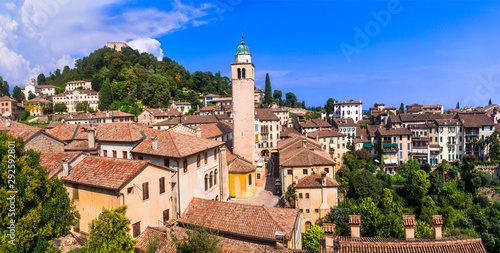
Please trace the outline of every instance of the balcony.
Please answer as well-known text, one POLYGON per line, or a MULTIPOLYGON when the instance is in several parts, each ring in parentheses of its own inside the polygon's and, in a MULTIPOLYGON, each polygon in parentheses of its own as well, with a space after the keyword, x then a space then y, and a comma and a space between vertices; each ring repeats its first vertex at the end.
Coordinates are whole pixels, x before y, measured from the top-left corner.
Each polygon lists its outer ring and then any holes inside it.
POLYGON ((454 141, 450 142, 447 142, 448 147, 449 146, 456 145, 456 142, 454 141))
POLYGON ((468 135, 479 135, 479 130, 477 129, 466 129, 465 132, 466 137, 468 135))

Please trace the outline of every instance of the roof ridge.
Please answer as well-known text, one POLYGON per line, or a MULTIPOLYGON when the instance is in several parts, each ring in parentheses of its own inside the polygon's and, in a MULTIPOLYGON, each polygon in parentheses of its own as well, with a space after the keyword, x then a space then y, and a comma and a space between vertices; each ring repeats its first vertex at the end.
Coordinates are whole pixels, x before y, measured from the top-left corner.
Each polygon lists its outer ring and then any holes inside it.
POLYGON ((167 131, 170 136, 170 138, 172 141, 174 147, 177 153, 180 157, 182 157, 179 149, 176 144, 176 143, 173 138, 172 133, 173 132, 167 131))
POLYGON ((261 207, 274 223, 274 225, 278 227, 280 230, 280 232, 284 232, 286 233, 285 229, 280 225, 278 221, 274 219, 273 215, 271 215, 271 213, 267 210, 266 206, 261 206, 261 207))

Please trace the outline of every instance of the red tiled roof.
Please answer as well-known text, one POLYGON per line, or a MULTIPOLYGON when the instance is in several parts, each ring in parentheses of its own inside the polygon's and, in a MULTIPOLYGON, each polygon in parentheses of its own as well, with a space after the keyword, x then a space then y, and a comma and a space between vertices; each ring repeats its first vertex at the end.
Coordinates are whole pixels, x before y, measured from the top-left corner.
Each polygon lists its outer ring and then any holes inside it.
POLYGON ((216 123, 218 122, 217 118, 213 115, 193 115, 189 116, 186 116, 180 117, 181 121, 181 123, 189 125, 192 124, 207 124, 216 123))
POLYGON ((467 128, 478 128, 482 126, 491 126, 495 125, 495 124, 492 118, 483 113, 478 114, 472 113, 458 113, 454 118, 459 119, 463 126, 467 128))
POLYGON ((201 135, 202 133, 201 137, 207 139, 216 137, 220 136, 224 134, 231 133, 232 131, 231 127, 229 125, 219 122, 216 123, 203 125, 197 126, 195 127, 202 130, 201 135))
POLYGON ((41 97, 36 97, 32 99, 24 102, 25 103, 45 103, 52 104, 52 101, 47 100, 41 97))
POLYGON ((13 121, 5 118, 1 118, 0 116, 0 131, 4 131, 17 130, 23 129, 40 130, 40 128, 31 126, 13 121))
POLYGON ((332 124, 338 128, 338 127, 342 127, 357 126, 357 125, 352 118, 333 118, 332 120, 332 124))
POLYGON ((145 111, 149 113, 155 117, 175 117, 184 115, 179 111, 179 110, 171 108, 148 108, 143 111, 145 111))
POLYGON ((271 109, 255 109, 255 118, 257 118, 261 121, 265 120, 266 121, 279 121, 280 119, 275 115, 271 109))
POLYGON ((157 139, 158 147, 155 151, 152 147, 152 138, 147 138, 135 147, 131 152, 137 153, 178 158, 181 158, 223 145, 225 143, 209 139, 205 139, 176 132, 162 131, 159 130, 155 132, 157 139))
POLYGON ((412 133, 410 129, 406 128, 390 128, 382 127, 378 129, 378 133, 382 136, 386 136, 401 135, 412 135, 412 133))
POLYGON ((13 129, 8 131, 9 135, 10 135, 16 138, 21 137, 25 143, 34 136, 38 133, 41 132, 41 129, 13 129))
POLYGON ((148 226, 136 239, 136 246, 135 244, 136 251, 142 252, 146 252, 147 249, 150 242, 158 238, 158 245, 155 253, 177 253, 177 248, 176 244, 172 241, 168 240, 169 237, 167 229, 164 227, 152 227, 148 226))
POLYGON ((42 151, 40 154, 40 165, 46 168, 49 173, 49 179, 53 177, 63 169, 63 160, 68 159, 68 162, 70 162, 82 153, 80 152, 56 152, 42 151))
POLYGON ((64 141, 79 139, 80 140, 88 140, 88 130, 90 129, 91 125, 96 128, 96 141, 123 142, 132 142, 141 141, 146 136, 150 134, 153 130, 142 124, 134 123, 101 123, 97 124, 70 124, 58 125, 46 132, 64 141))
POLYGON ((97 156, 88 156, 71 169, 69 175, 63 178, 65 181, 80 184, 115 190, 118 190, 125 183, 132 178, 144 168, 145 168, 150 161, 144 160, 123 159, 97 156))
MULTIPOLYGON (((382 238, 362 237, 357 239, 346 236, 340 236, 339 238, 340 250, 336 253, 364 253, 368 252, 373 253, 412 253, 416 252, 443 253, 487 253, 482 243, 480 238, 471 238, 458 236, 454 237, 444 237, 440 240, 436 240, 431 238, 418 238, 410 241, 399 238, 382 238)), ((334 251, 326 251, 329 253, 334 251)))
POLYGON ((281 132, 280 133, 280 137, 283 138, 297 136, 301 136, 301 134, 294 128, 283 127, 281 132))
POLYGON ((321 149, 321 144, 315 140, 306 137, 302 135, 294 135, 290 138, 284 139, 278 141, 278 149, 282 152, 283 152, 289 149, 296 149, 299 147, 303 147, 303 142, 306 141, 306 147, 309 148, 317 149, 321 149))
POLYGON ((64 146, 64 150, 69 151, 86 151, 97 150, 98 146, 96 142, 94 147, 89 147, 89 145, 88 140, 73 140, 68 144, 64 146))
POLYGON ((345 137, 346 135, 346 134, 338 132, 337 130, 329 129, 322 129, 324 130, 319 130, 308 133, 308 137, 312 138, 316 138, 316 137, 320 138, 329 137, 345 137))
POLYGON ((331 127, 333 126, 324 120, 320 119, 312 119, 310 120, 318 126, 321 127, 331 127))
POLYGON ((358 101, 351 99, 347 99, 343 102, 338 102, 333 104, 335 105, 348 104, 363 104, 359 101, 358 101))
MULTIPOLYGON (((322 187, 321 182, 321 174, 316 173, 304 177, 298 180, 298 181, 294 186, 297 188, 320 188, 322 187)), ((326 187, 338 187, 339 185, 337 181, 327 176, 326 179, 326 187)))
POLYGON ((292 209, 261 206, 209 200, 202 199, 194 197, 191 201, 179 220, 180 223, 195 225, 202 225, 207 228, 219 231, 224 234, 231 234, 246 237, 252 237, 275 242, 275 233, 278 231, 285 232, 285 239, 289 240, 293 232, 295 223, 298 216, 298 210, 292 209))
POLYGON ((403 225, 406 227, 414 227, 416 224, 415 216, 413 215, 403 215, 402 217, 403 221, 403 225))
POLYGON ((280 166, 290 167, 301 166, 306 166, 329 165, 334 165, 336 164, 330 156, 326 152, 321 149, 299 148, 295 150, 290 149, 280 154, 280 166))
POLYGON ((229 172, 232 173, 247 173, 252 172, 256 170, 256 166, 249 162, 238 157, 233 161, 233 162, 228 165, 229 167, 229 172))

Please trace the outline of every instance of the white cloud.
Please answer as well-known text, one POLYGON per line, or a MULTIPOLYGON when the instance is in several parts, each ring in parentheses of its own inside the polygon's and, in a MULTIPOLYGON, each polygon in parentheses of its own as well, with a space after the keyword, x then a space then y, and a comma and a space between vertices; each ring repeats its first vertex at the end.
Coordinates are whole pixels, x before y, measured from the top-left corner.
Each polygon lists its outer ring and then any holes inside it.
POLYGON ((160 42, 156 39, 162 36, 189 27, 205 24, 212 20, 211 15, 215 13, 216 9, 212 4, 198 3, 184 4, 177 0, 173 2, 170 10, 165 10, 149 7, 128 7, 136 2, 128 0, 78 0, 74 1, 64 0, 17 0, 3 4, 6 8, 0 8, 0 74, 13 86, 17 85, 24 86, 30 78, 35 77, 41 72, 47 74, 57 68, 61 69, 66 65, 74 67, 75 59, 80 58, 105 45, 109 41, 129 41, 130 45, 142 52, 151 53, 161 59, 163 55, 160 42))
POLYGON ((145 52, 150 53, 154 55, 159 59, 157 60, 162 60, 163 58, 163 52, 161 48, 161 44, 158 40, 150 38, 140 38, 127 42, 128 45, 134 49, 137 49, 140 53, 145 52))

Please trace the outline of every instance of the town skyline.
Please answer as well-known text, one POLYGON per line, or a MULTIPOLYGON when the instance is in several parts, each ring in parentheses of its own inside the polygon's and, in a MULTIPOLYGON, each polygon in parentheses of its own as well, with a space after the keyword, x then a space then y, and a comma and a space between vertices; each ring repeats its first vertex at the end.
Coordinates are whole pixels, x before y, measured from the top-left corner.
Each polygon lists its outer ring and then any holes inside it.
MULTIPOLYGON (((255 85, 263 89, 265 76, 268 72, 274 89, 295 93, 300 101, 304 100, 307 106, 324 106, 329 97, 341 101, 348 99, 362 100, 367 105, 382 102, 399 108, 400 103, 443 104, 445 108, 454 108, 457 102, 462 106, 484 106, 498 94, 498 39, 492 26, 500 17, 494 10, 498 3, 484 2, 459 2, 451 6, 443 2, 369 1, 362 4, 339 2, 260 2, 250 1, 191 3, 176 1, 172 3, 123 3, 99 4, 92 2, 85 4, 62 4, 47 14, 46 24, 32 22, 31 26, 35 28, 35 37, 23 36, 21 29, 28 26, 19 19, 31 5, 25 3, 22 7, 8 2, 2 16, 12 18, 4 27, 8 38, 3 40, 4 54, 16 56, 0 64, 0 71, 13 89, 16 85, 23 87, 40 73, 48 74, 67 65, 71 67, 74 60, 86 56, 93 51, 104 46, 107 41, 124 41, 137 50, 152 53, 159 58, 166 56, 185 66, 190 72, 201 71, 219 72, 228 77, 231 70, 227 64, 234 53, 234 44, 239 42, 242 28, 256 66, 255 85), (367 25, 372 30, 366 43, 361 43, 357 27, 365 34, 367 25), (69 22, 59 22, 78 9, 84 15, 69 22), (79 27, 94 17, 88 28, 79 27), (44 41, 39 45, 29 47, 29 42, 44 41), (60 40, 62 33, 69 37, 63 44, 60 40), (132 18, 132 13, 141 16, 143 20, 132 18), (8 39, 20 35, 18 42, 8 39), (136 26, 125 26, 137 21, 136 26), (78 27, 76 31, 67 30, 78 27)), ((42 6, 32 6, 33 10, 43 10, 42 6)))

